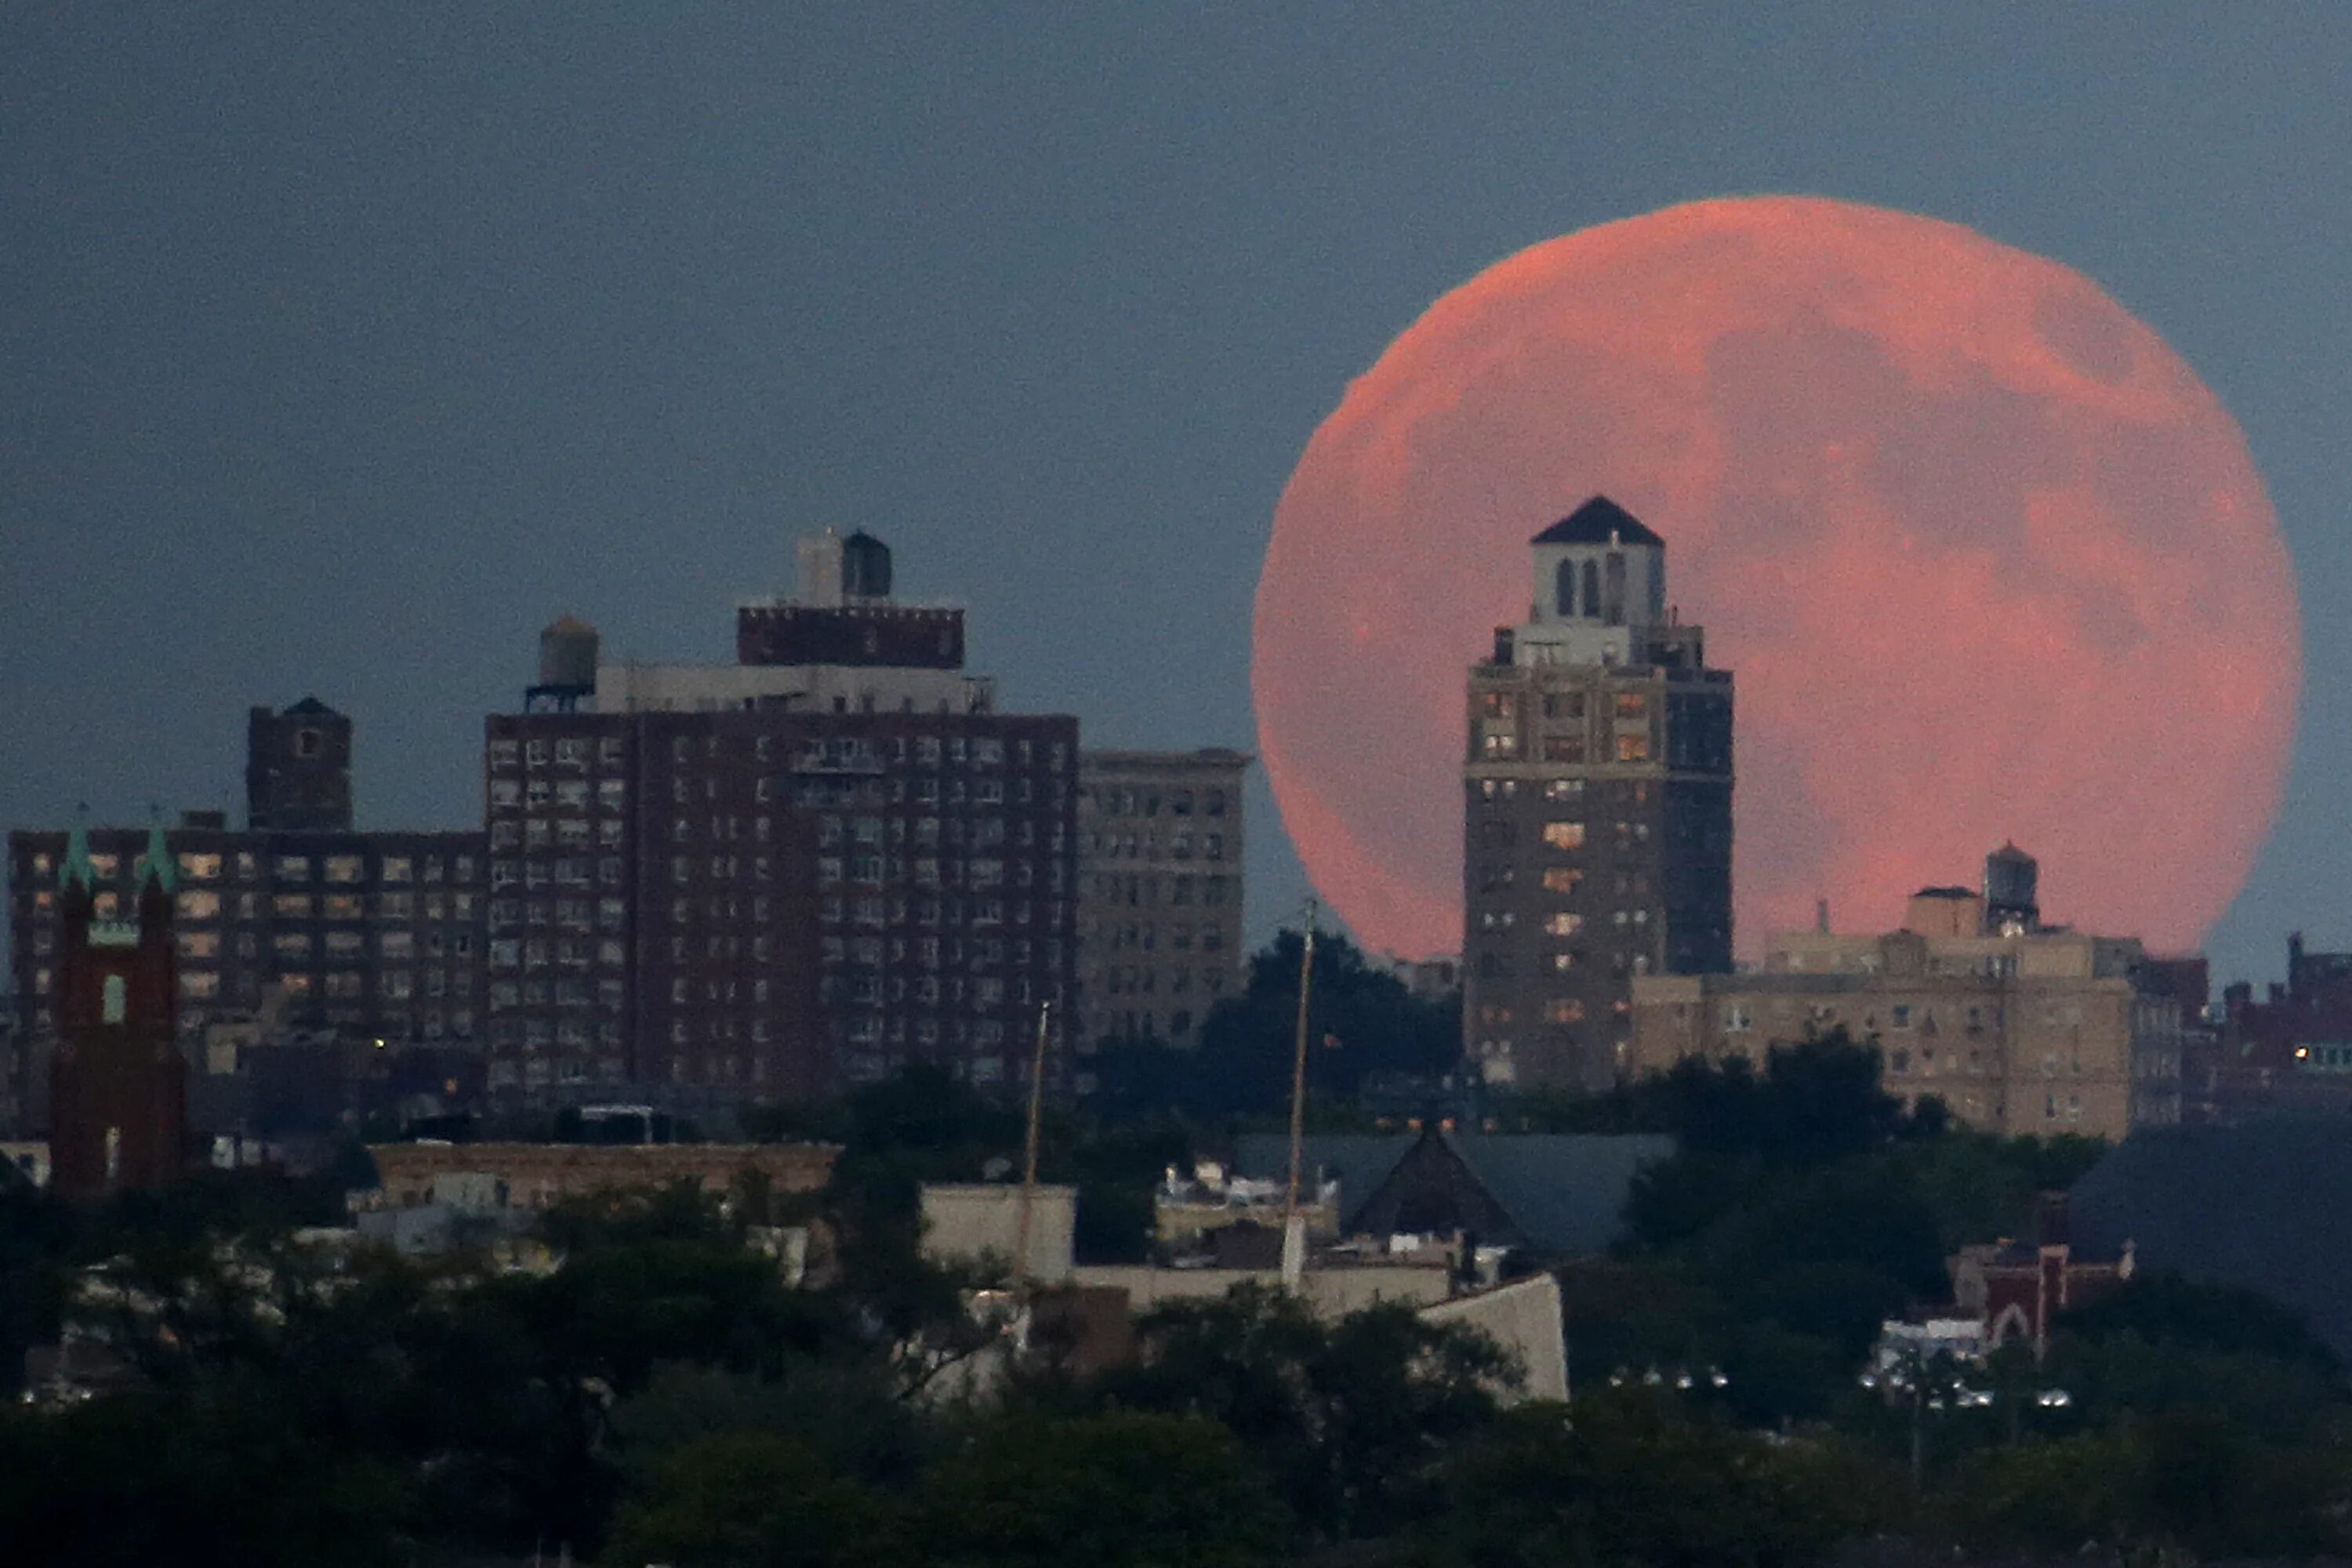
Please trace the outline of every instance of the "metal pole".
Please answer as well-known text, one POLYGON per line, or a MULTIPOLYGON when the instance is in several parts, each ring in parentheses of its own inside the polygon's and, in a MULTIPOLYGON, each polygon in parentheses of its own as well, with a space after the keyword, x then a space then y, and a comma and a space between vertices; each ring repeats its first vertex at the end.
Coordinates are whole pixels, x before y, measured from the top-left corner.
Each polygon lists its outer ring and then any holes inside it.
POLYGON ((1043 1068, 1046 1053, 1052 1003, 1049 999, 1040 1004, 1030 1080, 1022 1185, 1017 1213, 1014 1264, 1016 1279, 1024 1280, 1029 1277, 1029 1247, 1039 1155, 1043 1068))
POLYGON ((1296 1023, 1294 1068, 1290 1116, 1287 1183, 1285 1209, 1286 1234, 1298 1213, 1303 1156, 1303 1121, 1307 1056, 1307 1032, 1313 958, 1316 940, 1317 904, 1311 898, 1307 904, 1299 982, 1299 997, 1296 1023))

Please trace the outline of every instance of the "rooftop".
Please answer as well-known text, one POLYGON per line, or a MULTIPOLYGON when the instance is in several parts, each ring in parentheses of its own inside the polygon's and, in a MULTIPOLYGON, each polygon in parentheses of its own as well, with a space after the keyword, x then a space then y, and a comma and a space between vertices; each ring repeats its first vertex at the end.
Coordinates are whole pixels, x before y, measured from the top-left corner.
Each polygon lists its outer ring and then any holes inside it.
POLYGON ((1535 536, 1530 542, 1537 545, 1589 544, 1627 544, 1664 548, 1664 539, 1608 497, 1596 494, 1569 515, 1535 536))

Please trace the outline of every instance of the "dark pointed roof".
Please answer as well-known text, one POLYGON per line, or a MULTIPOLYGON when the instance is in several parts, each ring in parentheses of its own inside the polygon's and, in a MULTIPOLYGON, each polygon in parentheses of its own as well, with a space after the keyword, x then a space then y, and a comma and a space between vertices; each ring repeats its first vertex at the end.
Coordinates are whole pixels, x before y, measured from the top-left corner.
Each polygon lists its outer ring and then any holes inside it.
POLYGON ((340 717, 339 713, 312 695, 307 696, 284 710, 284 716, 295 716, 327 715, 340 717))
POLYGON ((1540 545, 1580 544, 1606 544, 1615 542, 1664 548, 1664 539, 1608 497, 1596 494, 1565 518, 1535 536, 1531 543, 1540 545))

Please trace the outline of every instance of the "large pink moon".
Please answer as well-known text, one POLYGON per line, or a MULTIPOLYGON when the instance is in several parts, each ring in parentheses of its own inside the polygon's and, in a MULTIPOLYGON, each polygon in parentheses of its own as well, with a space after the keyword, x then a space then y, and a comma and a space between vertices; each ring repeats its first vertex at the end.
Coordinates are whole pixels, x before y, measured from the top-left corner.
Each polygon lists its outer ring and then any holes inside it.
POLYGON ((1464 680, 1497 626, 1528 615, 1528 539, 1597 491, 1617 500, 1666 539, 1669 596, 1737 679, 1736 918, 1739 950, 1810 922, 1825 897, 1840 930, 1892 929, 1916 887, 1977 879, 1984 853, 2011 838, 2042 859, 2044 916, 2175 951, 2196 943, 2237 892, 2278 807, 2300 679, 2299 616, 2289 556, 2240 429, 2180 357, 2084 276, 1948 222, 1824 199, 1778 196, 1705 201, 1580 231, 1513 255, 1440 299, 1357 380, 1314 435, 1281 498, 1255 605, 1253 683, 1264 759, 1286 827, 1317 888, 1367 945, 1412 957, 1460 951, 1464 680))

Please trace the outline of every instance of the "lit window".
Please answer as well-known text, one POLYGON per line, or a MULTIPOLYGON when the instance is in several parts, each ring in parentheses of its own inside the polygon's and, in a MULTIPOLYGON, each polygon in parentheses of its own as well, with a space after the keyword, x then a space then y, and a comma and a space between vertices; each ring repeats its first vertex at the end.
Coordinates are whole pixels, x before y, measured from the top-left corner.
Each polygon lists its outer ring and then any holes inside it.
POLYGON ((1563 850, 1581 849, 1585 843, 1585 826, 1581 822, 1567 821, 1553 821, 1546 824, 1543 832, 1543 841, 1549 847, 1563 850))

